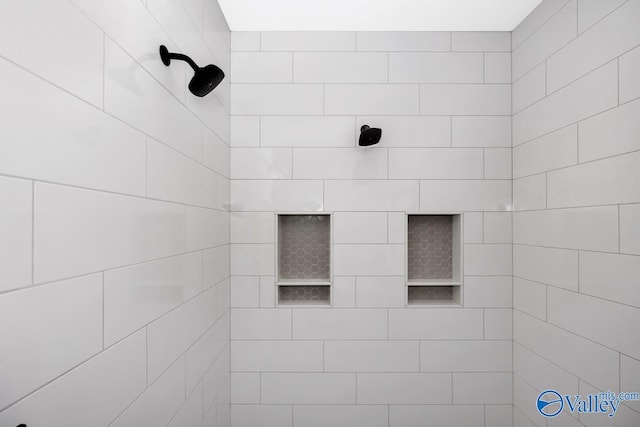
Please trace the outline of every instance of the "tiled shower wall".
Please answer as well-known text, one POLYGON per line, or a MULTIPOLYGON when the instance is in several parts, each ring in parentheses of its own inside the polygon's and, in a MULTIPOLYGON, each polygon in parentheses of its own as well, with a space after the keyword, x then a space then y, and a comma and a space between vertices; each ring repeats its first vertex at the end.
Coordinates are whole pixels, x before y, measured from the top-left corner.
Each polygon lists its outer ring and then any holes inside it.
POLYGON ((514 397, 516 426, 640 426, 640 405, 634 403, 621 407, 612 421, 600 414, 572 417, 566 414, 546 424, 533 405, 539 392, 551 387, 565 394, 587 394, 599 391, 637 391, 640 385, 640 342, 637 331, 640 318, 640 124, 640 0, 610 1, 563 0, 543 2, 513 33, 513 146, 514 200, 513 231, 514 253, 514 397))
POLYGON ((200 63, 216 63, 229 72, 229 30, 216 3, 198 0, 114 0, 106 2, 83 0, 27 0, 2 3, 0 17, 0 338, 0 426, 61 426, 218 426, 229 425, 228 267, 229 81, 205 99, 195 98, 185 88, 191 73, 180 61, 165 68, 158 55, 159 44, 183 51, 200 63))
POLYGON ((511 264, 511 33, 358 33, 348 32, 264 33, 232 33, 231 76, 231 316, 232 426, 374 426, 465 425, 495 427, 512 425, 511 264), (464 213, 464 307, 405 307, 406 213, 464 213), (275 299, 275 213, 332 212, 333 302, 332 307, 277 307, 275 299), (373 148, 356 147, 361 124, 382 128, 382 142, 373 148))

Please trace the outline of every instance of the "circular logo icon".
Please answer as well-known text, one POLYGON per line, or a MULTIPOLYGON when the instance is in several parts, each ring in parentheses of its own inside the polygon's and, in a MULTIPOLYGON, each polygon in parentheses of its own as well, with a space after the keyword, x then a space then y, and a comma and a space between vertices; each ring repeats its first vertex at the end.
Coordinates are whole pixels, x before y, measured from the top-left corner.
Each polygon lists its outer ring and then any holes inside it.
POLYGON ((562 411, 564 404, 562 397, 557 391, 553 390, 545 390, 538 396, 537 401, 537 409, 540 414, 546 417, 555 417, 562 411))

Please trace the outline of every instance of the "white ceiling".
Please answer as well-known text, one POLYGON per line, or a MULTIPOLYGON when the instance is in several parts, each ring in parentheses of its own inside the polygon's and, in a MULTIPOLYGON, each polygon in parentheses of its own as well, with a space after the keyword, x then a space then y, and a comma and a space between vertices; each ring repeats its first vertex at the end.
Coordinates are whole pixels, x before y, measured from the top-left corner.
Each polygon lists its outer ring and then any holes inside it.
POLYGON ((232 31, 512 31, 542 0, 218 0, 232 31))

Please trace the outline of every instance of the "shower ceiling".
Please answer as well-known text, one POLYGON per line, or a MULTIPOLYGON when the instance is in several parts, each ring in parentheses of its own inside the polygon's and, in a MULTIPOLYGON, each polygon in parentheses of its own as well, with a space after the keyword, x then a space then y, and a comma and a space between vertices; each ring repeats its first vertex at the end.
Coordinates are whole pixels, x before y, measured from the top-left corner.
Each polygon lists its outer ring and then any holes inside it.
POLYGON ((512 31, 542 0, 218 0, 232 31, 427 31, 512 31))

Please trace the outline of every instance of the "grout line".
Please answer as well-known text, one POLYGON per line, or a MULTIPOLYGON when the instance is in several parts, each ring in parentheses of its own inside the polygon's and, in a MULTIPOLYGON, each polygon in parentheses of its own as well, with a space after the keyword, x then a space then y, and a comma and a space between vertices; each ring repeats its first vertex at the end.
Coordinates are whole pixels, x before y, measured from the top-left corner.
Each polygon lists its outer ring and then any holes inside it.
POLYGON ((106 273, 102 272, 102 341, 102 345, 103 351, 105 348, 105 274, 106 273))
POLYGON ((106 92, 105 89, 106 83, 105 85, 106 77, 106 33, 103 32, 103 47, 102 45, 103 50, 102 61, 103 61, 102 66, 102 109, 104 112, 105 108, 105 96, 106 92))
POLYGON ((616 60, 617 64, 617 104, 619 107, 620 103, 620 58, 619 56, 616 60))
POLYGON ((618 205, 617 208, 617 221, 618 241, 618 253, 621 253, 621 228, 620 209, 620 205, 618 205))
POLYGON ((30 285, 33 286, 35 283, 35 192, 36 186, 35 188, 36 181, 32 181, 31 186, 31 281, 30 285))

